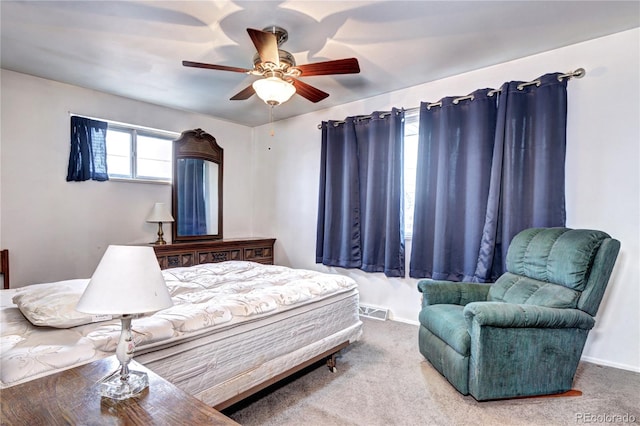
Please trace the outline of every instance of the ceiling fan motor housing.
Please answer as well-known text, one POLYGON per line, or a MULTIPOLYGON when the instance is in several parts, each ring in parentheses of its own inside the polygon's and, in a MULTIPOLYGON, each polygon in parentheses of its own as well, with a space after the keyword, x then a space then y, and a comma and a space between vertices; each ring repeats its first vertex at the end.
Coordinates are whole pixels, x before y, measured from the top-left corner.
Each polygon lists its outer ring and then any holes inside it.
MULTIPOLYGON (((267 77, 274 76, 282 78, 286 75, 287 76, 296 77, 300 75, 299 71, 291 69, 296 66, 295 57, 289 52, 282 49, 278 49, 278 56, 279 64, 274 64, 270 62, 263 62, 258 51, 254 54, 253 59, 255 74, 267 77)), ((278 47, 288 40, 288 32, 284 28, 273 25, 263 28, 262 31, 274 34, 278 47)))
MULTIPOLYGON (((278 53, 280 65, 281 70, 285 70, 288 68, 296 66, 295 58, 291 53, 284 50, 278 49, 278 53)), ((255 53, 253 57, 253 62, 255 67, 258 68, 262 65, 264 69, 265 68, 264 64, 261 60, 259 53, 255 53)))
POLYGON ((272 33, 276 36, 277 44, 279 46, 280 46, 285 42, 288 40, 288 31, 280 27, 273 25, 270 26, 266 27, 261 31, 272 33))

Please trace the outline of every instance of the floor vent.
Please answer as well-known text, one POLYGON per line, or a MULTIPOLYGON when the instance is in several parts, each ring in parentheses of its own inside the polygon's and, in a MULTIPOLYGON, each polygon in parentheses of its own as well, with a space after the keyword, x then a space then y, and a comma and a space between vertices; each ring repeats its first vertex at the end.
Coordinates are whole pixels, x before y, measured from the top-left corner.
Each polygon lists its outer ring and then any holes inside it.
POLYGON ((359 305, 359 315, 365 317, 385 321, 388 317, 388 309, 369 306, 363 305, 359 305))

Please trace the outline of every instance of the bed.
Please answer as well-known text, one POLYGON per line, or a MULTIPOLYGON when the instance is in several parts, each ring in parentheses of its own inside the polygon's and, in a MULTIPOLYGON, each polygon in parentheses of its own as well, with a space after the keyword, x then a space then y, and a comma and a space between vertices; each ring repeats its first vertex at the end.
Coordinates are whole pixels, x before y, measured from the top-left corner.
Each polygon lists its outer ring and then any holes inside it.
MULTIPOLYGON (((217 409, 223 409, 274 382, 310 364, 325 358, 332 364, 335 353, 360 337, 363 328, 358 316, 358 292, 356 282, 345 276, 244 261, 226 261, 164 270, 163 274, 174 303, 172 307, 133 321, 136 344, 136 360, 182 389, 217 409)), ((59 371, 87 363, 113 354, 120 334, 120 320, 77 313, 74 308, 89 279, 77 279, 0 291, 2 330, 0 364, 0 388, 6 388, 59 371)))

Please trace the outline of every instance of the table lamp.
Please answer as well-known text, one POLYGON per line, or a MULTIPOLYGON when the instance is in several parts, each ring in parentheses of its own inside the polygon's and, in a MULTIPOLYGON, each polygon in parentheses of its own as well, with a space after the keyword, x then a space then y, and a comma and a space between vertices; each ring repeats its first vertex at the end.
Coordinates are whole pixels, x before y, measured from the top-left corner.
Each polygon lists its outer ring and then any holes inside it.
POLYGON ((155 204, 148 216, 146 221, 150 223, 158 223, 158 237, 154 244, 157 245, 163 245, 167 242, 163 239, 163 235, 162 224, 164 222, 174 222, 174 219, 165 204, 166 203, 155 203, 155 204))
POLYGON ((120 364, 120 368, 99 382, 101 396, 119 400, 130 398, 148 387, 148 378, 145 372, 129 370, 128 365, 133 358, 135 344, 131 333, 131 320, 140 316, 167 308, 173 304, 155 254, 152 247, 110 245, 102 258, 77 305, 76 310, 85 313, 110 315, 114 317, 121 316, 122 328, 116 352, 120 364))

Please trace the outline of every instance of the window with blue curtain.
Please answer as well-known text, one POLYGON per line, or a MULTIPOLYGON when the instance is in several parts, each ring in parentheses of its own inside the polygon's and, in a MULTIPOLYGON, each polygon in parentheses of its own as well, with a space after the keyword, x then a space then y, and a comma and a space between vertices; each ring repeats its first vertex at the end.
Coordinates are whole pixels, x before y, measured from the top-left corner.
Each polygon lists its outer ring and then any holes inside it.
POLYGON ((493 282, 505 271, 506 252, 512 238, 521 230, 532 227, 565 226, 565 206, 564 171, 566 147, 566 79, 559 78, 559 72, 542 76, 533 84, 516 81, 505 83, 499 91, 480 90, 458 102, 451 98, 442 99, 441 107, 423 103, 420 111, 419 148, 415 200, 414 223, 410 276, 458 281, 493 282))
POLYGON ((106 155, 106 135, 108 123, 79 116, 72 116, 70 126, 70 152, 67 177, 66 181, 84 181, 88 180, 105 181, 109 179, 108 177, 106 155))
POLYGON ((381 272, 390 277, 400 277, 405 276, 403 194, 403 152, 404 110, 394 109, 391 113, 376 112, 365 118, 349 117, 342 122, 323 122, 317 231, 316 262, 329 266, 360 269, 369 272, 381 272))

